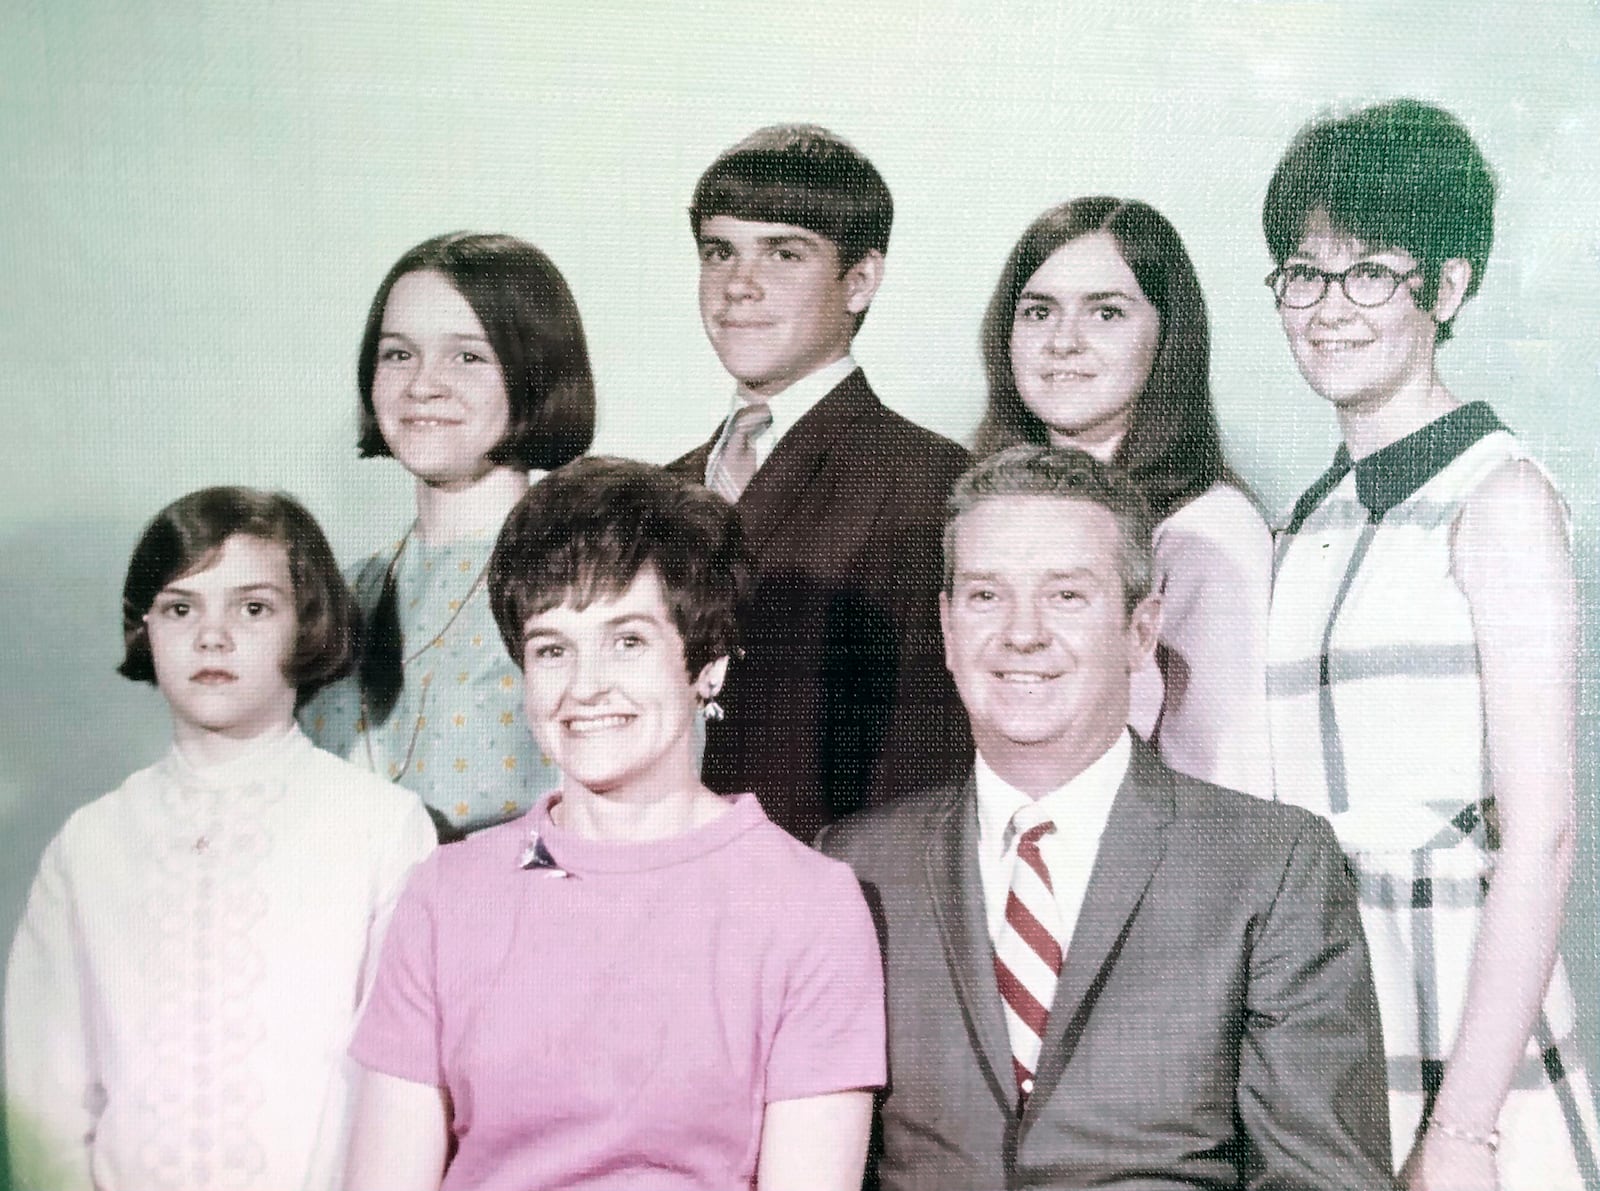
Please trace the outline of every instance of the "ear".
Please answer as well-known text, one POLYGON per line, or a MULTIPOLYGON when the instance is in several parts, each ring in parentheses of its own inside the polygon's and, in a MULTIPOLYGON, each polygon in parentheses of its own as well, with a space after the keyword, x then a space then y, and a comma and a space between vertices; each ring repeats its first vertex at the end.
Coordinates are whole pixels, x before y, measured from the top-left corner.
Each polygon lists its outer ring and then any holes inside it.
POLYGON ((1154 656, 1161 624, 1161 600, 1159 595, 1152 593, 1135 606, 1128 616, 1127 630, 1128 662, 1130 674, 1139 669, 1154 656))
POLYGON ((1468 287, 1472 277, 1472 266, 1466 259, 1452 257, 1441 264, 1436 297, 1431 312, 1436 323, 1446 323, 1456 315, 1465 301, 1468 287))
POLYGON ((721 691, 730 659, 725 655, 714 660, 703 667, 693 684, 696 693, 702 701, 713 699, 721 691))
POLYGON ((939 618, 944 651, 946 668, 954 673, 951 656, 949 619, 950 615, 950 596, 946 591, 940 590, 938 597, 939 618))
POLYGON ((884 266, 884 256, 879 250, 872 249, 846 271, 844 277, 847 290, 846 308, 852 314, 860 314, 866 311, 874 297, 883 278, 884 266))

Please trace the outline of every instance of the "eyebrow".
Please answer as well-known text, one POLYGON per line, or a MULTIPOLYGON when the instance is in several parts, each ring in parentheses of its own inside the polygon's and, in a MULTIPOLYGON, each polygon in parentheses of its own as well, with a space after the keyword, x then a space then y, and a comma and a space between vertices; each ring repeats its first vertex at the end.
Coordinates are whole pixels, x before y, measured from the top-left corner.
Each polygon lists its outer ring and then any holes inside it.
MULTIPOLYGON (((261 591, 274 593, 287 598, 290 593, 277 584, 269 581, 245 584, 226 589, 228 594, 242 594, 261 591)), ((173 595, 194 598, 202 595, 197 591, 172 585, 164 586, 156 595, 173 595)))
MULTIPOLYGON (((1133 302, 1137 300, 1134 296, 1119 290, 1090 292, 1081 296, 1083 301, 1092 302, 1116 299, 1133 302)), ((1051 294, 1028 290, 1024 290, 1019 296, 1018 303, 1029 301, 1046 302, 1059 305, 1059 299, 1051 294)))
MULTIPOLYGON (((454 339, 458 341, 468 341, 488 343, 487 336, 475 333, 459 332, 448 332, 445 337, 454 339)), ((410 341, 410 337, 405 332, 380 329, 379 339, 398 339, 410 341)))
MULTIPOLYGON (((815 247, 821 243, 820 237, 805 233, 796 232, 757 237, 755 243, 757 247, 768 248, 792 245, 800 245, 808 247, 815 247)), ((724 237, 701 235, 697 241, 701 247, 712 245, 736 249, 737 247, 732 241, 724 237)))
MULTIPOLYGON (((626 613, 606 620, 606 627, 614 629, 635 622, 640 622, 655 627, 661 627, 666 623, 655 616, 644 613, 626 613)), ((563 637, 568 635, 556 628, 545 626, 538 626, 525 629, 523 637, 525 642, 538 636, 553 637, 563 637)))
MULTIPOLYGON (((1096 577, 1097 573, 1092 567, 1086 566, 1045 572, 1042 577, 1047 581, 1096 577)), ((957 570, 954 575, 954 581, 959 582, 1004 580, 1009 577, 1006 573, 997 571, 979 571, 957 570)))

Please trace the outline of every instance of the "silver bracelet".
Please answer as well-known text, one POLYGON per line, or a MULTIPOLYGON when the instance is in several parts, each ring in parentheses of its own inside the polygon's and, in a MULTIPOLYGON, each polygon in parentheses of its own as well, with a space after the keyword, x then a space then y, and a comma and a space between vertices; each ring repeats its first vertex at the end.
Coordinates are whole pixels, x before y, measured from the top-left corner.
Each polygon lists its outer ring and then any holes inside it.
POLYGON ((1429 1120, 1429 1129, 1455 1140, 1486 1147, 1493 1153, 1497 1152, 1500 1144, 1500 1135, 1497 1129, 1492 1129, 1486 1134, 1475 1133, 1435 1117, 1429 1120))

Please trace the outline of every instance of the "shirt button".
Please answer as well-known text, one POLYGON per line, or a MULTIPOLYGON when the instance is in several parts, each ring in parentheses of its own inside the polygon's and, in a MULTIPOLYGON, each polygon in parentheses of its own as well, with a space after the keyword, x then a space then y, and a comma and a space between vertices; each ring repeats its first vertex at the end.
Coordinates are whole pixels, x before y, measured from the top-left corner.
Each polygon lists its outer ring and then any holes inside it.
POLYGON ((1025 1094, 1031 1095, 1034 1086, 1034 1082, 1032 1078, 1026 1078, 1020 1083, 1021 1091, 1025 1094))

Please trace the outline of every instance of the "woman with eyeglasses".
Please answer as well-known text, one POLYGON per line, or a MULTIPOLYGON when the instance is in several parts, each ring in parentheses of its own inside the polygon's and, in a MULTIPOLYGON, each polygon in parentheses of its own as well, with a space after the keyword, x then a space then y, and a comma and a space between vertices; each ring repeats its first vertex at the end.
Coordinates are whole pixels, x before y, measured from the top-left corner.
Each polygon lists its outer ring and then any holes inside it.
POLYGON ((1575 714, 1577 611, 1567 511, 1548 477, 1485 403, 1459 401, 1436 372, 1436 350, 1482 279, 1493 237, 1494 182, 1476 143, 1453 115, 1428 104, 1400 99, 1307 127, 1281 160, 1265 198, 1262 227, 1278 267, 1268 278, 1294 359, 1310 386, 1331 404, 1344 439, 1332 466, 1300 497, 1280 542, 1269 625, 1269 704, 1276 796, 1329 816, 1356 871, 1385 1032, 1395 1164, 1411 1191, 1596 1187, 1597 1128, 1586 1077, 1575 1065, 1573 1003, 1557 950, 1575 843, 1575 714))

